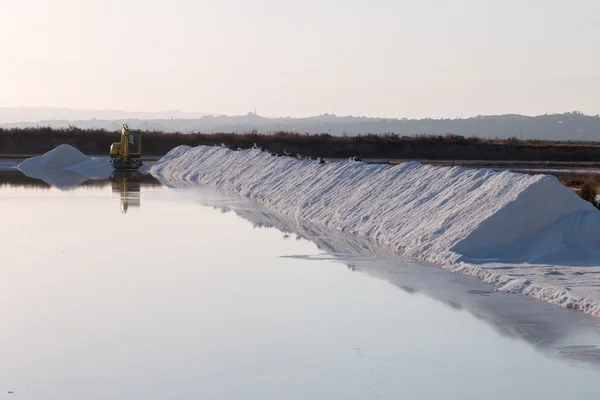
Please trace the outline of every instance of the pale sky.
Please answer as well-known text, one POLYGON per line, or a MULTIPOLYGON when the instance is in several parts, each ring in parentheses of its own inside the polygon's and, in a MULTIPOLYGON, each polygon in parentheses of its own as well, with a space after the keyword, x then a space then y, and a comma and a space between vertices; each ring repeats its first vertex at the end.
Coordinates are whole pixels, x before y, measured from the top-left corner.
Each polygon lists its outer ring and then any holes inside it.
POLYGON ((390 117, 466 117, 481 114, 518 113, 530 115, 578 110, 588 114, 600 113, 600 0, 311 0, 297 1, 275 0, 0 0, 0 106, 41 106, 140 111, 180 110, 243 115, 255 107, 261 116, 307 116, 328 113, 390 117))

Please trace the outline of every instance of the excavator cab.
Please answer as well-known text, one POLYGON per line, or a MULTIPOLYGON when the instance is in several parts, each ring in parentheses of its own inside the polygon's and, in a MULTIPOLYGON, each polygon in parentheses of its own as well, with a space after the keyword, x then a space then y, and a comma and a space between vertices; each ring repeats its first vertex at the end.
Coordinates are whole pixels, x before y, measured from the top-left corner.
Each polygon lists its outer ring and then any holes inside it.
POLYGON ((135 157, 141 157, 141 133, 138 131, 131 131, 129 132, 128 143, 128 148, 130 156, 135 157))
POLYGON ((115 169, 137 169, 142 165, 141 154, 141 130, 130 131, 127 124, 123 124, 121 133, 120 142, 112 144, 110 148, 110 161, 115 169))

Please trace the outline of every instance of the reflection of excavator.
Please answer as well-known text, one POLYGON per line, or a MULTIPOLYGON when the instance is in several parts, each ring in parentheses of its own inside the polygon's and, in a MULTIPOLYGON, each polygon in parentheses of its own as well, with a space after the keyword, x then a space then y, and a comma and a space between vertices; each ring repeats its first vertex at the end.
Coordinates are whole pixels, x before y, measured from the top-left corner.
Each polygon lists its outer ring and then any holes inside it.
POLYGON ((141 155, 141 130, 130 131, 127 124, 123 124, 121 135, 119 143, 113 143, 110 148, 110 161, 115 169, 120 170, 134 170, 139 169, 142 164, 141 155))
POLYGON ((137 171, 121 171, 121 173, 116 173, 111 177, 112 183, 112 192, 120 194, 121 211, 123 214, 127 213, 129 207, 140 207, 140 192, 141 184, 138 178, 142 175, 137 171))

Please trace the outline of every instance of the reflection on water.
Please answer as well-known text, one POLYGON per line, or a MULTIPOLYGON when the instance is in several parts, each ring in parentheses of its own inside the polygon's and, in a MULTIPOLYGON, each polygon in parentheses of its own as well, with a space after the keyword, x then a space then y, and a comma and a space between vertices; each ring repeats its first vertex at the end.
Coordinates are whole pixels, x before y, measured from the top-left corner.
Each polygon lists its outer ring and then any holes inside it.
POLYGON ((411 295, 421 294, 440 302, 457 311, 465 311, 494 328, 501 336, 522 341, 551 356, 583 361, 600 366, 600 336, 597 319, 579 312, 560 309, 533 298, 495 291, 493 286, 473 279, 468 276, 458 275, 434 265, 401 258, 392 249, 370 239, 331 231, 319 225, 304 221, 300 221, 272 211, 260 205, 241 198, 237 194, 212 188, 196 187, 196 191, 209 193, 200 203, 217 209, 224 213, 232 212, 251 223, 254 228, 274 228, 283 233, 283 239, 295 238, 307 240, 315 244, 322 253, 318 255, 290 255, 285 257, 307 260, 333 260, 345 264, 350 271, 360 272, 385 281, 411 295), (220 200, 214 193, 218 191, 221 196, 220 200))
MULTIPOLYGON (((101 188, 113 185, 114 180, 125 177, 131 182, 136 182, 145 187, 159 187, 163 185, 151 175, 147 173, 141 173, 138 171, 132 171, 123 173, 115 171, 111 177, 105 180, 87 180, 82 182, 68 181, 69 185, 67 191, 73 191, 82 188, 101 188)), ((54 188, 64 190, 65 188, 60 186, 56 186, 43 180, 27 176, 17 170, 0 170, 0 187, 35 189, 47 189, 54 188)))
MULTIPOLYGON (((214 188, 199 188, 194 185, 183 184, 171 189, 194 188, 194 192, 187 190, 180 193, 193 194, 204 206, 211 206, 223 213, 233 212, 251 223, 256 228, 275 228, 282 232, 284 239, 309 240, 323 253, 317 256, 296 255, 291 257, 308 260, 334 260, 346 264, 349 270, 363 273, 385 280, 408 294, 422 294, 439 301, 456 310, 466 311, 493 327, 502 336, 523 340, 539 349, 572 359, 583 359, 600 365, 600 340, 597 335, 584 344, 568 342, 573 331, 598 324, 592 318, 576 312, 566 312, 539 301, 514 295, 495 292, 492 286, 473 280, 469 277, 456 275, 436 267, 401 259, 393 250, 370 239, 332 232, 318 225, 294 220, 273 212, 258 204, 241 199, 238 195, 214 188), (469 290, 461 290, 468 286, 469 290)), ((109 180, 80 182, 77 187, 92 187, 97 188, 111 186, 112 193, 119 196, 121 213, 126 214, 130 208, 141 208, 141 186, 172 186, 167 182, 160 182, 150 174, 137 171, 115 171, 109 180)), ((2 171, 0 175, 0 186, 35 188, 51 188, 47 182, 27 177, 16 171, 2 171)))
POLYGON ((461 284, 463 278, 442 269, 401 259, 368 240, 285 219, 253 203, 214 190, 147 190, 143 182, 147 177, 115 177, 111 181, 75 192, 3 189, 0 243, 4 244, 0 284, 0 366, 0 398, 47 399, 265 399, 420 399, 597 398, 597 369, 572 360, 595 361, 597 341, 587 333, 579 313, 547 310, 547 305, 519 297, 494 293, 480 283, 461 284), (123 222, 115 197, 132 198, 139 182, 145 206, 127 215, 126 233, 115 234, 123 222), (210 207, 233 211, 222 215, 210 207), (560 351, 561 359, 545 357, 560 351))
POLYGON ((42 180, 27 176, 15 169, 11 170, 4 170, 0 171, 0 187, 18 188, 37 189, 49 189, 53 187, 50 184, 45 182, 42 180))
POLYGON ((136 170, 128 171, 116 171, 106 180, 80 180, 70 173, 60 172, 53 172, 55 179, 48 181, 24 175, 24 174, 17 170, 4 170, 0 172, 0 187, 35 189, 47 190, 54 188, 64 191, 66 190, 71 191, 81 188, 102 188, 110 186, 113 194, 119 195, 120 201, 120 209, 122 214, 126 214, 130 207, 138 209, 141 205, 141 187, 159 187, 163 185, 151 175, 136 170), (57 187, 51 183, 61 182, 57 187), (60 175, 60 179, 55 178, 60 175))
POLYGON ((129 207, 139 208, 141 203, 141 184, 140 180, 143 175, 137 171, 117 171, 111 176, 112 190, 113 193, 119 193, 120 197, 121 213, 126 214, 129 207))

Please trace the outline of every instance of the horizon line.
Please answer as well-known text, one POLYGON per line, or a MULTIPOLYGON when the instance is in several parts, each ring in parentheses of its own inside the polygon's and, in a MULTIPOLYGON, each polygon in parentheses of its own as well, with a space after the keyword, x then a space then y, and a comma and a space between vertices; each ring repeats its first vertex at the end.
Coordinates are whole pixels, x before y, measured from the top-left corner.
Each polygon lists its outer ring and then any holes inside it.
MULTIPOLYGON (((118 109, 103 109, 77 108, 57 106, 0 106, 0 109, 27 109, 64 110, 86 112, 113 112, 149 114, 181 113, 184 114, 205 114, 198 118, 209 117, 236 117, 255 116, 266 119, 303 119, 327 116, 342 118, 390 119, 393 120, 463 120, 481 117, 518 116, 532 118, 546 116, 558 116, 571 114, 592 117, 600 117, 600 114, 587 114, 578 110, 559 112, 547 112, 543 114, 523 114, 515 112, 510 113, 488 114, 480 114, 468 116, 424 117, 390 116, 386 117, 382 117, 362 115, 354 115, 350 114, 344 115, 325 113, 315 115, 299 116, 274 116, 260 115, 253 110, 249 111, 245 114, 237 114, 215 113, 200 111, 186 111, 173 109, 169 110, 149 111, 118 109)), ((59 120, 70 120, 65 118, 59 118, 59 120)), ((186 118, 176 118, 179 119, 188 119, 186 118)), ((141 118, 132 118, 136 120, 141 118)))

